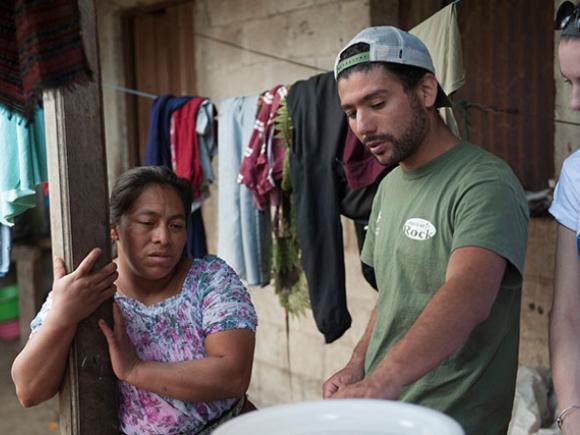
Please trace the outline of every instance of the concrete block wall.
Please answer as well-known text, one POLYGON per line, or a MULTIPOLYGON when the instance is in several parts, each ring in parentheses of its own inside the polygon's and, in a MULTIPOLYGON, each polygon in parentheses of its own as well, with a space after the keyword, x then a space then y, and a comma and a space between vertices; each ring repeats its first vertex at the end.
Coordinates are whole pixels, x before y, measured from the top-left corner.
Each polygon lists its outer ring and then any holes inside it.
POLYGON ((528 233, 528 246, 525 264, 520 323, 520 363, 534 367, 549 367, 548 326, 552 300, 556 230, 556 222, 551 218, 531 218, 528 233))

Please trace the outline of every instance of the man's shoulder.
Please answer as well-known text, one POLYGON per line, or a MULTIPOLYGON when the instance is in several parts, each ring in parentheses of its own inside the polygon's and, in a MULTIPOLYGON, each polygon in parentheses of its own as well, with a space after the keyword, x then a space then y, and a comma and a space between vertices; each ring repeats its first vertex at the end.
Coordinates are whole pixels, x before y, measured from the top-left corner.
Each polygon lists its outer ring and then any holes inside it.
POLYGON ((519 183, 518 179, 509 165, 504 160, 479 146, 467 142, 464 146, 463 161, 458 166, 458 170, 464 174, 464 176, 474 179, 480 178, 513 183, 519 183))

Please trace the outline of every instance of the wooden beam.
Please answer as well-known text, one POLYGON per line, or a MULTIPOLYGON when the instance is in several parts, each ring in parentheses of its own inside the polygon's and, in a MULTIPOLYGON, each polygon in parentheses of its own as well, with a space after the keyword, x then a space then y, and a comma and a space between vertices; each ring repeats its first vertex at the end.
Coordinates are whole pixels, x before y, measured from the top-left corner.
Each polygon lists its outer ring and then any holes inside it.
MULTIPOLYGON (((78 0, 81 14, 82 32, 86 55, 94 75, 94 81, 87 85, 78 86, 72 91, 50 91, 44 93, 44 100, 49 178, 51 230, 53 254, 62 257, 69 271, 76 267, 92 248, 100 247, 104 252, 96 268, 111 260, 110 251, 107 174, 97 37, 95 6, 93 0, 78 0)), ((99 317, 111 322, 111 301, 99 308, 95 314, 80 323, 69 356, 67 370, 60 394, 60 432, 67 435, 88 434, 94 435, 118 434, 116 381, 110 363, 106 342, 97 324, 99 317)))

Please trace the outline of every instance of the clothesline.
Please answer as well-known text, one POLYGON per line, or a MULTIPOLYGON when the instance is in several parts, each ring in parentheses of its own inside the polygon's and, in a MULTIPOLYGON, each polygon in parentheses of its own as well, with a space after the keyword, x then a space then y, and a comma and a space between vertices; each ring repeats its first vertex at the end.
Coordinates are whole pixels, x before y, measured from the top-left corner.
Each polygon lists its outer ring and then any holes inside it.
MULTIPOLYGON (((507 109, 499 109, 462 99, 452 105, 455 107, 461 109, 466 112, 473 108, 477 109, 484 112, 496 114, 513 115, 525 118, 538 118, 536 117, 532 117, 507 109)), ((118 91, 119 91, 146 98, 154 99, 158 97, 157 95, 125 87, 115 84, 107 84, 106 86, 118 91)), ((569 125, 580 126, 580 123, 576 122, 556 119, 551 119, 552 122, 569 125)), ((218 104, 223 100, 218 100, 213 101, 218 104)))

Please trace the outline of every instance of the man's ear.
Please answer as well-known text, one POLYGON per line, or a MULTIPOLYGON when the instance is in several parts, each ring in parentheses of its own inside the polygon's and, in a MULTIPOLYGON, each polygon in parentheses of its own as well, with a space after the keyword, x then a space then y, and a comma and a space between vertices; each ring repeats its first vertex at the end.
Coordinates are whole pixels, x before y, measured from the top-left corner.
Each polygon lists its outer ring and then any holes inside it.
POLYGON ((437 96, 438 87, 438 83, 434 75, 430 73, 426 73, 422 78, 418 86, 418 93, 420 100, 423 104, 425 108, 430 108, 434 107, 437 96))

